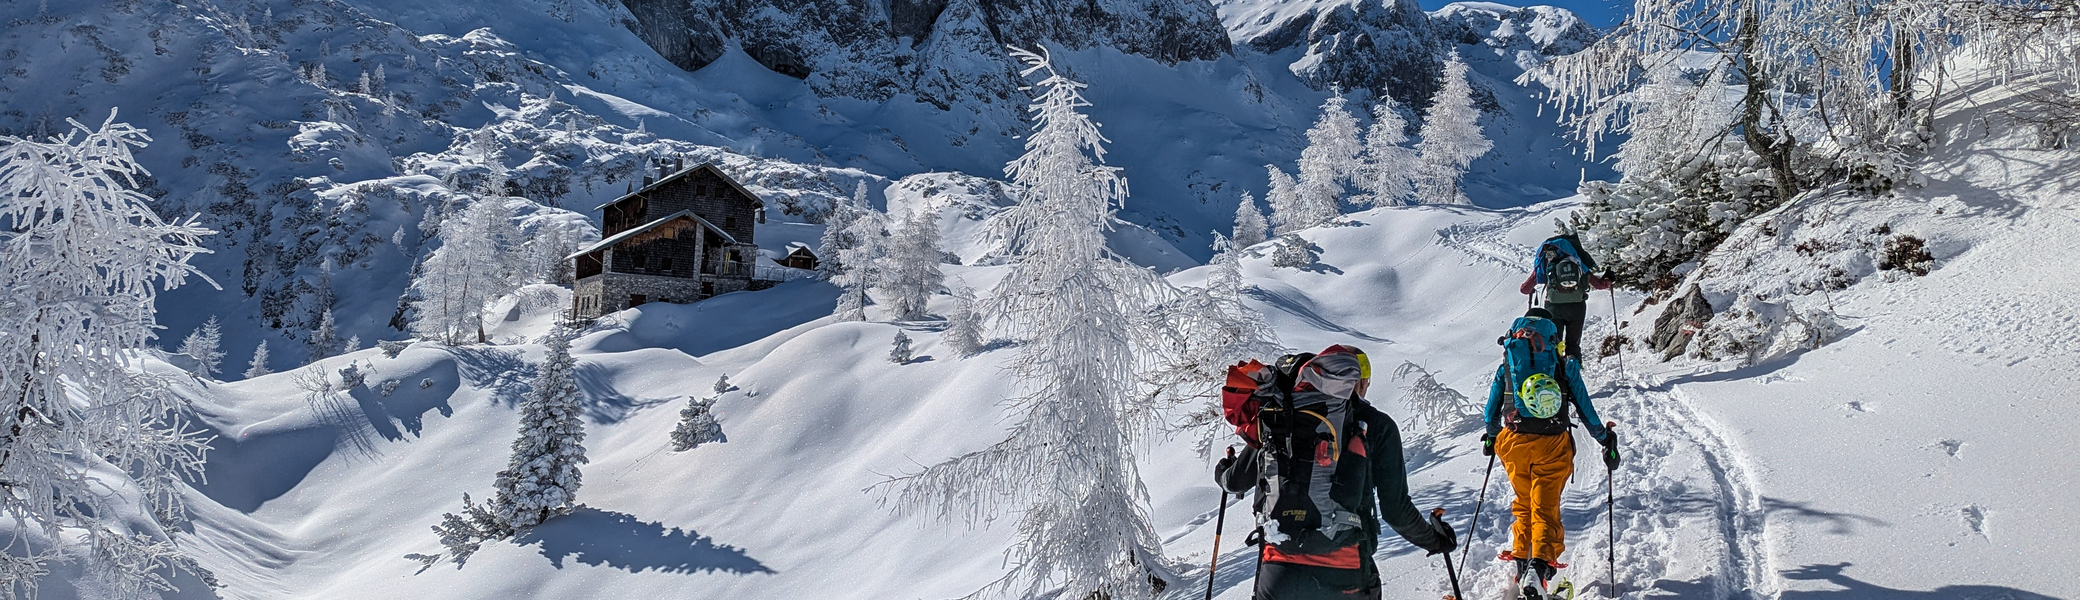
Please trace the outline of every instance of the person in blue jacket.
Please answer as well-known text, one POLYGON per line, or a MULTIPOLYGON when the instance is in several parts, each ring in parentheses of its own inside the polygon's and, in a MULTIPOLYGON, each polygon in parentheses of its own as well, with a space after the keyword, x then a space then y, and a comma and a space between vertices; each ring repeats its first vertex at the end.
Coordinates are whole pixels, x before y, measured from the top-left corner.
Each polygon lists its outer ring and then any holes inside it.
POLYGON ((1602 445, 1602 457, 1609 470, 1619 465, 1615 432, 1604 426, 1583 383, 1579 360, 1561 355, 1554 346, 1558 331, 1549 311, 1534 307, 1512 324, 1510 334, 1502 340, 1506 357, 1493 379, 1486 406, 1487 435, 1483 437, 1483 453, 1499 458, 1514 489, 1512 547, 1498 558, 1515 562, 1520 583, 1526 572, 1536 573, 1539 591, 1563 563, 1559 561, 1565 546, 1561 514, 1562 489, 1573 472, 1575 453, 1569 407, 1579 415, 1589 434, 1602 445))

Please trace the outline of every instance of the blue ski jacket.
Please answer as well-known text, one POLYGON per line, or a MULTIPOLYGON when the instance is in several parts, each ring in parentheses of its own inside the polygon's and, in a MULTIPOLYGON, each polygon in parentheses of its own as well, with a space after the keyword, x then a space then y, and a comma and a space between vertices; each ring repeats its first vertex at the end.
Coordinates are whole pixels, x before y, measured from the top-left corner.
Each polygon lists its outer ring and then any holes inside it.
MULTIPOLYGON (((1582 381, 1579 359, 1567 358, 1565 362, 1566 380, 1569 403, 1575 407, 1592 438, 1602 440, 1607 434, 1582 381)), ((1499 366, 1492 382, 1485 411, 1487 433, 1492 436, 1499 433, 1503 426, 1501 421, 1503 413, 1502 404, 1505 400, 1511 398, 1510 383, 1506 364, 1499 366)))

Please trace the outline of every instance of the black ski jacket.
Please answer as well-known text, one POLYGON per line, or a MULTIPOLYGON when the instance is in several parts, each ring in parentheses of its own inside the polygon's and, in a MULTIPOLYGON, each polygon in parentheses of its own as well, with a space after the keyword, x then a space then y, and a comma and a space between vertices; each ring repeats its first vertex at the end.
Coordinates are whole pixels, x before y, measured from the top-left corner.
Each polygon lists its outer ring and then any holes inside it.
MULTIPOLYGON (((1349 490, 1363 499, 1347 506, 1359 513, 1367 531, 1360 558, 1367 572, 1377 572, 1372 556, 1377 550, 1381 517, 1405 540, 1420 548, 1428 548, 1442 541, 1420 514, 1409 494, 1401 438, 1396 421, 1364 400, 1353 401, 1354 417, 1364 432, 1365 454, 1354 461, 1348 454, 1337 468, 1332 485, 1335 490, 1349 490)), ((1259 448, 1247 448, 1233 461, 1223 461, 1225 468, 1215 474, 1217 484, 1231 494, 1258 489, 1257 500, 1261 505, 1265 482, 1260 473, 1259 448)))

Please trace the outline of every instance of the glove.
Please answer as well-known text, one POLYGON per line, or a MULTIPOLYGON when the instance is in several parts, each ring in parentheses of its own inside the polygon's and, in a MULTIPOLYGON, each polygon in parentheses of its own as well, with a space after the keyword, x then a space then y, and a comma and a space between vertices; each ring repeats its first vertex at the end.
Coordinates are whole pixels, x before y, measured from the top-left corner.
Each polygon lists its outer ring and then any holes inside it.
POLYGON ((1536 283, 1535 278, 1527 278, 1524 283, 1520 286, 1520 293, 1524 295, 1531 295, 1535 293, 1536 289, 1536 283))
POLYGON ((1432 512, 1430 525, 1435 535, 1430 543, 1421 547, 1431 555, 1447 553, 1457 548, 1456 534, 1453 528, 1442 520, 1442 508, 1432 512))
POLYGON ((1621 458, 1617 448, 1617 436, 1614 429, 1607 429, 1605 436, 1598 441, 1603 446, 1602 458, 1608 470, 1614 470, 1621 464, 1621 458))
POLYGON ((1494 447, 1495 441, 1495 436, 1491 434, 1485 435, 1481 438, 1482 444, 1482 454, 1485 456, 1495 456, 1495 451, 1494 447))

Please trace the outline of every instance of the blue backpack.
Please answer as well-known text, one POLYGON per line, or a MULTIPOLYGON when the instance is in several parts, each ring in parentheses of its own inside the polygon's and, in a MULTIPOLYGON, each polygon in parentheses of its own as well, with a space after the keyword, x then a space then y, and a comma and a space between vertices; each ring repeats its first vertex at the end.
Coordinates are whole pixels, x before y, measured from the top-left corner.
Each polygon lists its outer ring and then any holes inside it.
POLYGON ((1514 320, 1508 335, 1498 340, 1504 349, 1507 376, 1505 390, 1511 401, 1503 408, 1503 426, 1517 433, 1545 435, 1564 433, 1570 425, 1566 409, 1568 402, 1566 371, 1558 347, 1558 327, 1549 319, 1534 315, 1528 315, 1514 320))

